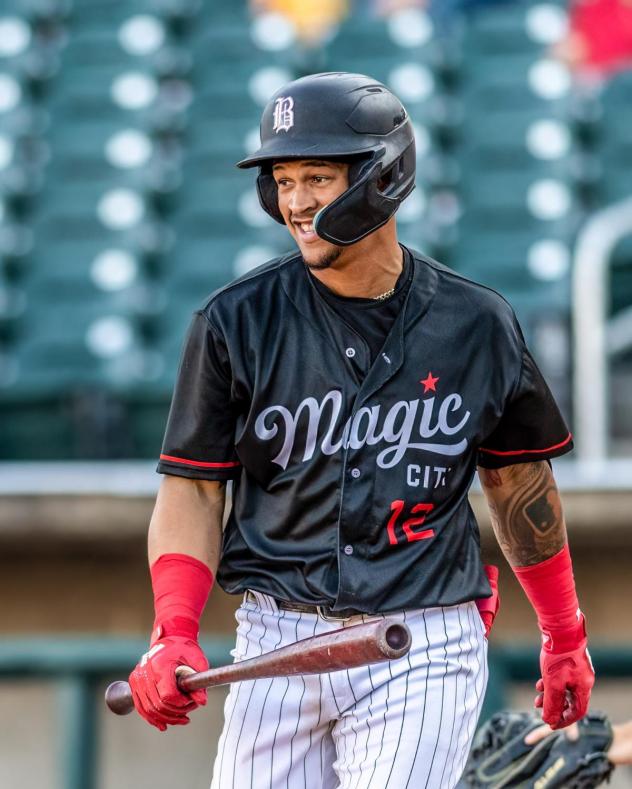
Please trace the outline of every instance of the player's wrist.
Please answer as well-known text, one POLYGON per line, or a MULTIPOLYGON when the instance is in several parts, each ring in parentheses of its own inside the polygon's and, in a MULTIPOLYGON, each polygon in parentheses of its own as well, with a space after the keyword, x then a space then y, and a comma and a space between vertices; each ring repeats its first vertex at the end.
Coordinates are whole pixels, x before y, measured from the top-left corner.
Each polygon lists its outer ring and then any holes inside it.
POLYGON ((185 617, 177 617, 160 622, 155 620, 152 630, 151 641, 152 646, 159 640, 170 637, 179 637, 197 641, 199 637, 199 622, 185 617))
POLYGON ((577 619, 572 626, 568 626, 563 628, 548 628, 539 623, 540 630, 542 635, 542 643, 544 651, 554 654, 573 651, 587 646, 587 636, 585 618, 583 614, 578 608, 577 613, 577 619))
POLYGON ((161 638, 172 636, 188 638, 194 641, 198 639, 200 618, 213 585, 214 578, 212 573, 206 565, 194 557, 186 554, 173 553, 161 555, 150 567, 154 600, 155 616, 151 639, 152 645, 161 638))
POLYGON ((568 649, 575 649, 586 637, 585 620, 579 608, 569 547, 567 542, 560 551, 542 562, 522 567, 513 567, 513 571, 532 605, 537 616, 545 647, 551 642, 555 645, 553 651, 566 651, 562 645, 568 649))

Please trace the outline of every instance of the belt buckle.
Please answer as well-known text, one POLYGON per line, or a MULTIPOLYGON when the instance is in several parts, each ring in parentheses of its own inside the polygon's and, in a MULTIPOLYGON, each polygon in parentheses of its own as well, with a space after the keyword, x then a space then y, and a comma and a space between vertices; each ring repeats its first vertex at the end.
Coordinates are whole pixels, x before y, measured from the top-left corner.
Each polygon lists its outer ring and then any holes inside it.
POLYGON ((342 622, 347 621, 352 618, 351 615, 347 616, 336 616, 334 612, 328 611, 327 607, 320 605, 316 606, 318 615, 326 621, 334 621, 342 622))

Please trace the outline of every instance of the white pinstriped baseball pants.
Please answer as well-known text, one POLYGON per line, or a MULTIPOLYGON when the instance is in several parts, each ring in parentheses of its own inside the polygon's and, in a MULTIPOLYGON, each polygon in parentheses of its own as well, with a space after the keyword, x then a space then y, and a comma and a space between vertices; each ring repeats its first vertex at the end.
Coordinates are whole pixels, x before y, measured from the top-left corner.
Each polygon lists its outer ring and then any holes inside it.
MULTIPOLYGON (((219 742, 211 789, 451 789, 458 782, 468 754, 482 704, 487 681, 487 642, 475 602, 450 607, 422 609, 388 616, 407 623, 413 636, 409 654, 395 661, 326 674, 264 679, 233 684, 226 701, 224 726, 219 742)), ((355 617, 343 623, 324 620, 318 615, 278 610, 275 601, 267 595, 251 593, 235 614, 238 622, 235 661, 252 657, 305 638, 361 622, 363 617, 355 617)))

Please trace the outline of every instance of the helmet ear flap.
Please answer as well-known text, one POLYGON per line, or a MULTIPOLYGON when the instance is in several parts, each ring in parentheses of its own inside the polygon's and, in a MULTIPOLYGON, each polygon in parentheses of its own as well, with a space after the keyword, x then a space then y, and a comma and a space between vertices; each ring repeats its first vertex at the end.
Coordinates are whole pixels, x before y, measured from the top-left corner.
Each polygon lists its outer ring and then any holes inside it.
POLYGON ((397 209, 399 201, 382 195, 377 186, 381 171, 381 162, 365 162, 360 174, 360 178, 341 195, 318 212, 314 220, 314 230, 321 238, 339 246, 345 246, 355 243, 385 224, 397 209))
POLYGON ((274 219, 281 224, 286 224, 278 206, 278 190, 276 182, 271 173, 266 173, 263 169, 258 176, 256 184, 259 201, 263 209, 274 219))
POLYGON ((382 174, 377 186, 382 194, 389 197, 394 194, 399 196, 400 202, 412 191, 414 179, 411 175, 415 173, 415 146, 413 141, 395 161, 391 167, 382 174))

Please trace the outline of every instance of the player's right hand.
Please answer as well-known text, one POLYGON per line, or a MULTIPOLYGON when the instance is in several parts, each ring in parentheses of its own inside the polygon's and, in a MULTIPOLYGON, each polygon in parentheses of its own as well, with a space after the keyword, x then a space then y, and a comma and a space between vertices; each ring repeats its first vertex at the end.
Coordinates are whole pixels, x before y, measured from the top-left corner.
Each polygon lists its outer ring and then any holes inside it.
POLYGON ((183 694, 178 688, 176 678, 176 670, 183 665, 196 672, 208 670, 208 662, 197 641, 185 636, 168 635, 155 640, 130 675, 129 682, 132 692, 135 708, 144 719, 161 731, 165 731, 168 725, 186 725, 189 721, 188 713, 200 706, 205 706, 208 695, 204 689, 183 694))

